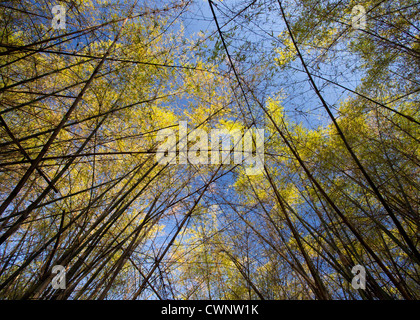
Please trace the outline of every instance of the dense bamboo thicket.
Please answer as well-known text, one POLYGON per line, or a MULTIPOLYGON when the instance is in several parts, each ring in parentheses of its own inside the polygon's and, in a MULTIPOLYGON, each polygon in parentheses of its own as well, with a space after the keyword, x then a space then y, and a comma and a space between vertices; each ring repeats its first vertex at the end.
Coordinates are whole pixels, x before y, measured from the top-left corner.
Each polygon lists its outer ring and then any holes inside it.
MULTIPOLYGON (((0 299, 420 299, 420 4, 410 0, 325 0, 150 1, 146 0, 13 0, 0 3, 0 299), (181 123, 186 124, 189 138, 184 142, 190 153, 211 159, 211 143, 207 149, 193 147, 213 130, 237 131, 243 136, 247 130, 264 129, 264 162, 257 174, 249 174, 246 163, 223 161, 204 163, 180 160, 182 152, 176 148, 177 162, 159 162, 160 132, 173 132, 181 145, 181 123), (354 288, 352 269, 359 264, 366 270, 366 288, 354 288), (59 265, 65 270, 64 288, 52 285, 56 275, 53 268, 59 265), (56 5, 66 10, 58 13, 56 5)), ((253 134, 250 146, 257 143, 253 134)))

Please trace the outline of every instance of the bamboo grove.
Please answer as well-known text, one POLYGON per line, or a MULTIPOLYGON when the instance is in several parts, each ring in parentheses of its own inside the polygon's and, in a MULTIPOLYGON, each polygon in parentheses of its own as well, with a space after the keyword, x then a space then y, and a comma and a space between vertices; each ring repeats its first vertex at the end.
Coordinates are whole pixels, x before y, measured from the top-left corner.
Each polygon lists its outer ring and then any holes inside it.
POLYGON ((420 6, 417 1, 345 0, 260 0, 210 1, 86 0, 16 0, 0 1, 0 298, 10 299, 420 299, 420 148, 420 6), (162 164, 155 160, 158 148, 157 133, 165 128, 177 131, 180 121, 188 121, 188 130, 264 128, 264 167, 259 175, 247 175, 242 164, 162 164), (59 3, 66 8, 66 28, 52 28, 53 7, 59 3), (366 289, 352 288, 353 266, 362 265, 366 271, 366 289), (57 289, 51 285, 54 265, 65 266, 66 287, 57 289), (366 27, 356 29, 352 23, 356 4, 366 9, 366 27))

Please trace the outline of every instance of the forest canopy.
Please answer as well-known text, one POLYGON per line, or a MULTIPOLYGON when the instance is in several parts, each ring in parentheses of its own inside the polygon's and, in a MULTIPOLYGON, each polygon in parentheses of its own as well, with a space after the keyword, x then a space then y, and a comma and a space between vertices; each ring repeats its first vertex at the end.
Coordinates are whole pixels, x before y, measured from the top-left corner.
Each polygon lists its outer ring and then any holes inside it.
POLYGON ((409 0, 342 0, 205 0, 71 0, 55 1, 14 0, 0 2, 0 299, 236 299, 282 300, 287 299, 420 299, 420 3, 409 0), (355 269, 363 268, 366 282, 355 286, 355 269), (57 284, 57 265, 65 275, 57 284), (177 157, 172 161, 158 161, 164 157, 177 157))

